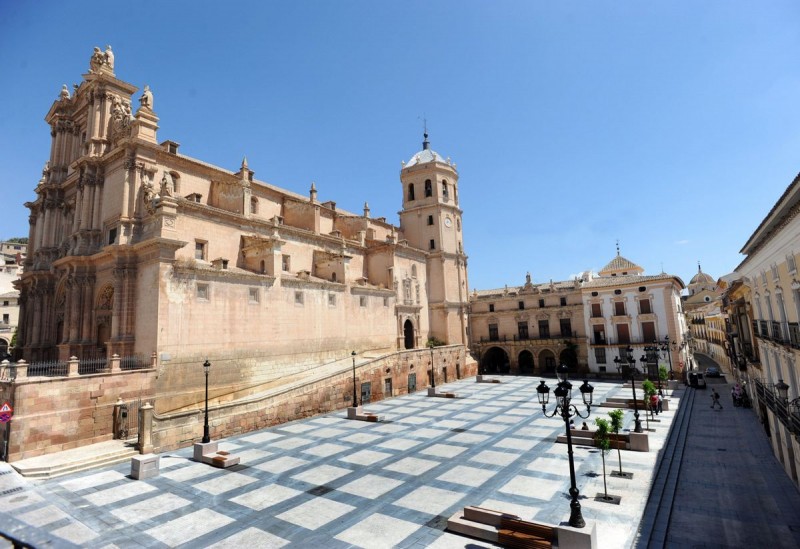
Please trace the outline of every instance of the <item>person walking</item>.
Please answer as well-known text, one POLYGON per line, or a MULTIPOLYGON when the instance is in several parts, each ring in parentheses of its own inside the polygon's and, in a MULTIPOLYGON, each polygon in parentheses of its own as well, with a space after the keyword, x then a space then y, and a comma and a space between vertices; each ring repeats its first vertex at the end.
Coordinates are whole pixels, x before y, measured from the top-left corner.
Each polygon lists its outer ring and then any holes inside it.
POLYGON ((712 395, 711 393, 712 403, 711 408, 715 408, 718 404, 720 409, 724 409, 719 400, 719 395, 714 388, 713 390, 712 388, 712 395))
POLYGON ((663 395, 664 397, 662 390, 659 389, 657 397, 657 411, 659 414, 663 412, 663 395))

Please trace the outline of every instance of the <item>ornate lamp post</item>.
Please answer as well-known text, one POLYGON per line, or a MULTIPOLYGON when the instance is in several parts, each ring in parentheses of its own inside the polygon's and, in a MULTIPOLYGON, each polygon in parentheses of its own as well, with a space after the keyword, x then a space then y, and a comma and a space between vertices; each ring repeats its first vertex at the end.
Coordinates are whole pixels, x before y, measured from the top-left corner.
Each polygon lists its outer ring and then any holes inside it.
POLYGON ((789 385, 784 382, 783 379, 779 379, 777 383, 776 382, 774 386, 779 398, 783 404, 788 401, 788 393, 789 385))
POLYGON ((571 403, 572 385, 568 380, 568 368, 562 364, 558 369, 559 384, 554 391, 557 401, 554 409, 549 415, 546 411, 546 406, 548 402, 550 389, 543 379, 537 389, 537 395, 545 417, 553 417, 558 414, 564 419, 567 439, 571 486, 569 492, 571 499, 570 505, 571 509, 569 525, 576 528, 582 528, 586 525, 581 513, 581 506, 578 500, 579 492, 576 483, 570 425, 570 418, 576 415, 581 418, 585 418, 589 416, 592 403, 592 395, 594 388, 585 380, 579 388, 583 401, 586 406, 586 415, 581 414, 577 407, 571 403))
POLYGON ((202 439, 202 443, 210 443, 210 437, 208 417, 208 378, 211 365, 207 358, 203 365, 205 376, 205 402, 204 425, 204 434, 202 439))
POLYGON ((666 335, 664 339, 664 343, 661 347, 661 351, 666 351, 668 357, 669 363, 669 379, 672 379, 674 377, 671 356, 672 351, 676 348, 676 342, 672 341, 671 343, 668 335, 666 335))
POLYGON ((635 360, 633 356, 633 350, 630 346, 625 349, 625 360, 623 361, 621 357, 616 357, 614 361, 618 370, 622 373, 623 364, 626 364, 630 371, 631 380, 633 392, 634 406, 634 417, 635 425, 634 432, 639 433, 643 432, 638 410, 638 403, 636 395, 635 378, 637 371, 635 364, 635 360))
POLYGON ((353 405, 352 403, 353 408, 357 408, 358 404, 357 403, 356 380, 356 367, 355 363, 356 351, 351 352, 353 371, 353 405))

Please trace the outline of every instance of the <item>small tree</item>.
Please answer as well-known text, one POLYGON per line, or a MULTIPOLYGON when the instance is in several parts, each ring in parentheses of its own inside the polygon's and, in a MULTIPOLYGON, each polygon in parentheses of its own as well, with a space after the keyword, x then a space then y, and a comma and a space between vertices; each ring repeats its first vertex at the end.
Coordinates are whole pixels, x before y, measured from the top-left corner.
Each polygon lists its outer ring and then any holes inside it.
POLYGON ((659 368, 659 379, 663 382, 667 381, 669 376, 667 367, 662 365, 659 368))
POLYGON ((595 432, 594 439, 597 447, 600 449, 601 453, 603 468, 604 494, 603 499, 606 500, 613 499, 608 496, 607 489, 606 479, 605 456, 610 449, 610 439, 609 435, 611 428, 608 420, 601 418, 596 418, 594 423, 598 426, 595 432))
MULTIPOLYGON (((645 402, 647 410, 649 410, 650 414, 652 415, 654 411, 651 405, 651 397, 656 394, 656 387, 650 379, 645 379, 642 384, 642 388, 645 394, 646 403, 645 402)), ((649 418, 647 412, 645 415, 647 422, 647 428, 649 431, 649 418)))
MULTIPOLYGON (((607 413, 610 417, 610 426, 612 431, 618 436, 623 424, 623 420, 624 414, 622 410, 616 409, 607 413)), ((618 455, 619 465, 619 473, 621 477, 623 474, 621 463, 621 457, 620 446, 621 445, 617 444, 618 455)))

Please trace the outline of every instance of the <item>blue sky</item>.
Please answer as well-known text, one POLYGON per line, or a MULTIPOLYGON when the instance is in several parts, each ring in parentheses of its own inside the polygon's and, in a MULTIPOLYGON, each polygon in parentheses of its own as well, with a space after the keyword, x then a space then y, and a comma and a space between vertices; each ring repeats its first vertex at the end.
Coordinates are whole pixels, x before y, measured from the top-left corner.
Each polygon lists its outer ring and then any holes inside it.
POLYGON ((258 179, 305 195, 315 180, 321 201, 334 200, 340 208, 358 213, 367 200, 373 215, 396 223, 401 201, 399 167, 421 148, 423 116, 427 120, 432 148, 457 163, 471 289, 521 284, 529 270, 535 282, 565 279, 586 269, 599 269, 614 257, 617 238, 623 255, 653 273, 663 270, 689 281, 699 262, 715 278, 733 270, 742 259, 739 250, 800 169, 800 3, 794 1, 432 2, 223 2, 190 1, 115 3, 0 0, 0 74, 4 83, 0 112, 1 239, 28 235, 27 208, 49 152, 49 129, 42 119, 63 85, 79 82, 94 46, 113 45, 117 77, 140 87, 150 85, 160 122, 159 139, 179 141, 182 153, 235 171, 245 154, 258 179))

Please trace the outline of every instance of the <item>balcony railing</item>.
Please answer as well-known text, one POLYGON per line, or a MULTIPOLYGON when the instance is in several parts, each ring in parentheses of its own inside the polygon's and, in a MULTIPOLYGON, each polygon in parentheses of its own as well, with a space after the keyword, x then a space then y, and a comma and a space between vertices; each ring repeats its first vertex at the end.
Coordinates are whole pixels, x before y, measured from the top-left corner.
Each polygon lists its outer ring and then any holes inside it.
POLYGON ((773 413, 778 420, 796 437, 800 437, 800 406, 793 405, 779 397, 773 386, 765 383, 761 380, 755 377, 754 381, 757 395, 760 401, 766 405, 773 413))

